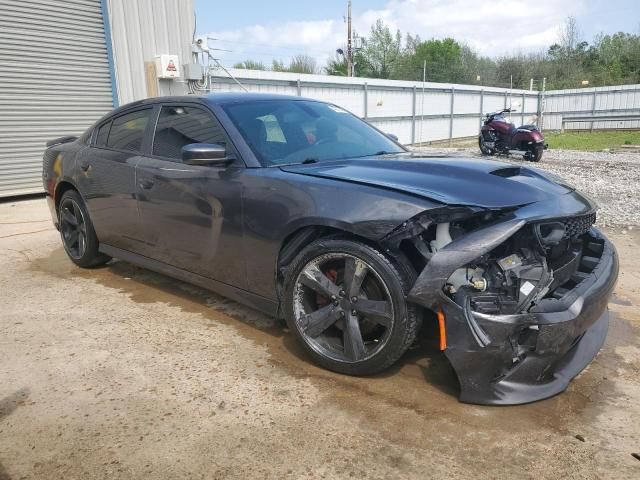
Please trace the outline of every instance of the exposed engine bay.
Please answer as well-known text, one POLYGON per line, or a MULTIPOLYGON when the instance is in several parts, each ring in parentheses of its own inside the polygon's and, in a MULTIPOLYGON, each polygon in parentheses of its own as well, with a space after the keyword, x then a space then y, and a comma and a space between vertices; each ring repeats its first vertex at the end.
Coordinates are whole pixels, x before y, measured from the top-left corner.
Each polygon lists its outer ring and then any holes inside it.
MULTIPOLYGON (((584 216, 547 221, 526 225, 502 243, 468 263, 457 268, 449 275, 443 286, 444 293, 462 307, 479 313, 509 315, 528 311, 534 305, 547 296, 560 297, 594 268, 597 259, 582 254, 588 239, 583 238, 596 221, 595 212, 584 216)), ((454 241, 464 237, 469 233, 498 221, 504 213, 488 212, 474 212, 466 217, 462 212, 453 213, 461 219, 438 223, 419 222, 424 230, 408 240, 413 248, 422 255, 425 265, 436 254, 454 241)), ((601 252, 601 245, 595 245, 592 238, 589 247, 601 252)))
MULTIPOLYGON (((466 309, 488 314, 511 314, 524 312, 548 295, 559 297, 572 287, 557 289, 567 284, 576 273, 574 284, 579 280, 581 273, 589 273, 589 262, 582 259, 584 235, 595 221, 595 213, 581 218, 534 224, 525 227, 504 243, 461 268, 456 269, 446 282, 444 290, 455 302, 466 309)), ((430 242, 430 248, 435 253, 457 237, 464 234, 464 225, 444 223, 436 226, 436 238, 430 242)))

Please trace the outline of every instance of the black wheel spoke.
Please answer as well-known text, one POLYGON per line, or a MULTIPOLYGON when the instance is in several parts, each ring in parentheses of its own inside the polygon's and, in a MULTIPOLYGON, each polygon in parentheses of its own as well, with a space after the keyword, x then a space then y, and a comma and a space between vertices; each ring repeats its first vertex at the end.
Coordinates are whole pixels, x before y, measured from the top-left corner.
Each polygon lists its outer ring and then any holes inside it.
POLYGON ((75 202, 76 201, 72 201, 73 213, 78 223, 81 221, 82 217, 79 207, 75 202))
POLYGON ((78 255, 83 256, 85 252, 86 244, 86 237, 83 233, 79 232, 78 247, 78 255))
POLYGON ((392 318, 391 304, 387 301, 383 301, 364 299, 360 298, 354 305, 354 308, 361 314, 369 319, 373 320, 382 325, 388 328, 391 324, 392 318))
POLYGON ((78 230, 73 230, 75 231, 70 232, 67 238, 68 246, 71 247, 76 246, 74 245, 79 244, 79 241, 80 235, 78 230))
POLYGON ((358 297, 361 290, 363 281, 368 271, 367 265, 361 260, 351 257, 347 257, 345 260, 344 285, 346 293, 349 298, 358 297))
POLYGON ((310 288, 316 292, 326 297, 338 296, 340 290, 338 286, 329 279, 317 266, 313 265, 306 268, 302 274, 300 280, 302 284, 310 288))
POLYGON ((346 318, 345 327, 343 335, 344 349, 345 356, 352 361, 356 361, 365 357, 366 353, 366 349, 364 343, 360 329, 359 322, 357 316, 349 313, 346 318))
POLYGON ((62 202, 60 209, 60 229, 65 246, 69 255, 76 259, 82 258, 85 254, 87 241, 87 229, 81 207, 76 202, 71 199, 67 199, 62 202))
POLYGON ((303 317, 302 322, 304 333, 313 338, 315 338, 322 334, 325 330, 335 323, 340 317, 340 311, 338 307, 333 304, 331 304, 317 310, 314 312, 303 317))
POLYGON ((74 227, 78 225, 78 222, 76 217, 69 211, 68 207, 65 207, 61 209, 61 215, 63 220, 67 223, 74 227))

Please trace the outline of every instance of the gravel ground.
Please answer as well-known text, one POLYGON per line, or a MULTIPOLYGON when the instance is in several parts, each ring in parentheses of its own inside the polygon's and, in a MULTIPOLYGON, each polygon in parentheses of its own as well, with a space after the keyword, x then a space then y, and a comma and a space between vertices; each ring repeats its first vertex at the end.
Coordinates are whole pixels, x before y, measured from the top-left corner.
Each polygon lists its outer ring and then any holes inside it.
MULTIPOLYGON (((640 225, 640 153, 619 153, 558 150, 549 150, 544 153, 541 163, 524 162, 520 156, 498 157, 498 160, 520 165, 532 166, 558 175, 565 179, 568 183, 596 200, 600 207, 597 225, 618 231, 632 229, 640 225)), ((469 148, 438 148, 422 147, 415 150, 430 153, 443 153, 483 158, 477 147, 469 148)))

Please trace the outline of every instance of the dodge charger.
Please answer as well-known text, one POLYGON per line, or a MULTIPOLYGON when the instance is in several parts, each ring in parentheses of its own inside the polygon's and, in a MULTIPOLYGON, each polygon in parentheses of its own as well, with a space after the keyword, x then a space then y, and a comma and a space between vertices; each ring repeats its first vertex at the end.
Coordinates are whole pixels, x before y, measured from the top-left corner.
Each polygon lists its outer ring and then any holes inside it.
POLYGON ((195 284, 284 320, 313 361, 330 370, 351 375, 369 375, 390 367, 411 346, 425 318, 436 326, 438 344, 458 376, 461 401, 482 404, 519 404, 543 399, 565 390, 570 381, 592 361, 604 342, 608 327, 607 302, 619 272, 615 248, 595 226, 597 206, 558 177, 533 168, 475 158, 425 156, 410 152, 390 136, 336 105, 299 97, 230 93, 199 96, 153 98, 125 105, 104 116, 79 137, 63 137, 50 141, 44 154, 43 179, 51 214, 69 259, 79 266, 93 269, 116 258, 195 284))

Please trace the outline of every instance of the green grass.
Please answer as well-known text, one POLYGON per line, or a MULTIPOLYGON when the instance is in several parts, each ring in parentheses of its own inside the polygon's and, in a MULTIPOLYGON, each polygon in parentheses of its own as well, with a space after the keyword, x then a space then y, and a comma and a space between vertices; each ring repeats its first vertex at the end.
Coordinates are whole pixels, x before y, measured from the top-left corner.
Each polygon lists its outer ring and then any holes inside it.
POLYGON ((584 150, 587 151, 599 151, 607 149, 613 149, 625 145, 640 145, 640 131, 598 131, 596 132, 576 132, 554 133, 545 133, 545 140, 548 144, 550 149, 584 150))

